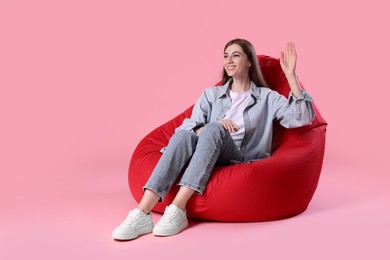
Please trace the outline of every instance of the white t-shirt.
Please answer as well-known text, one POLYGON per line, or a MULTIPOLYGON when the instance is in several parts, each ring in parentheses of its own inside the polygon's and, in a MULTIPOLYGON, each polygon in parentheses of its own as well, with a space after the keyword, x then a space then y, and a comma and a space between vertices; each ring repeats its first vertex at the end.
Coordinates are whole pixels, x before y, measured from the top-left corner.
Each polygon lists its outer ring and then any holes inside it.
POLYGON ((234 92, 230 90, 229 92, 232 102, 230 109, 227 112, 224 118, 229 119, 235 123, 239 126, 239 130, 236 132, 230 133, 238 149, 240 149, 241 143, 245 133, 245 127, 243 115, 244 110, 247 106, 249 102, 251 96, 251 92, 249 91, 240 93, 238 92, 234 92))

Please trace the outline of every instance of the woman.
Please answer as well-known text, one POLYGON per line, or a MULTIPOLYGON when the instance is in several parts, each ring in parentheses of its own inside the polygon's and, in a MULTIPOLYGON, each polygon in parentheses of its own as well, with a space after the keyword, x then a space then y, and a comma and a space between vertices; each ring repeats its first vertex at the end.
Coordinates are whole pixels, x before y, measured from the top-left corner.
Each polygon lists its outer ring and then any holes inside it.
POLYGON ((295 75, 296 61, 297 57, 294 43, 287 44, 285 53, 281 53, 280 64, 292 91, 288 99, 276 92, 268 88, 261 72, 256 53, 251 43, 243 39, 235 39, 228 42, 224 49, 224 63, 222 83, 222 87, 213 87, 206 89, 195 104, 191 117, 184 120, 183 124, 176 129, 153 172, 148 181, 143 188, 145 192, 137 208, 129 212, 128 216, 120 226, 113 231, 112 238, 120 240, 128 240, 136 238, 140 235, 153 232, 155 236, 169 236, 177 234, 188 226, 188 222, 185 209, 188 201, 194 193, 202 194, 209 179, 211 171, 215 165, 226 165, 270 157, 271 150, 273 121, 276 120, 287 129, 311 124, 315 116, 311 97, 301 89, 295 75), (151 211, 158 201, 162 201, 183 168, 188 161, 188 165, 178 184, 180 188, 171 205, 167 207, 162 217, 154 227, 152 220, 151 211))

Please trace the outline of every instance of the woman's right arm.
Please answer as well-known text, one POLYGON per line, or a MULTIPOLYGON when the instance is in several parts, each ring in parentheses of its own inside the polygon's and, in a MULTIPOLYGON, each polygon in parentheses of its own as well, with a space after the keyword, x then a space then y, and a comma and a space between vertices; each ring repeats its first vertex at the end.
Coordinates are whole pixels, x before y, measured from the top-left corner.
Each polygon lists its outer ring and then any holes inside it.
POLYGON ((193 108, 191 117, 189 118, 185 118, 181 126, 177 127, 175 131, 184 130, 193 131, 197 134, 200 133, 201 129, 204 125, 208 123, 209 113, 210 115, 211 110, 210 103, 209 103, 206 95, 204 91, 201 96, 198 99, 193 108))

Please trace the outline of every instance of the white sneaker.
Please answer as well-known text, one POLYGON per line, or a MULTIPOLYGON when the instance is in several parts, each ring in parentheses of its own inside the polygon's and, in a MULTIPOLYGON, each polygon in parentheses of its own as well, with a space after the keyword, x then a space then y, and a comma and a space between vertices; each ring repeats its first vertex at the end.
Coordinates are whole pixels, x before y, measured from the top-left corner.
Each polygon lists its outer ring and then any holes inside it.
POLYGON ((152 220, 151 214, 146 214, 142 211, 137 208, 131 211, 130 211, 128 215, 124 221, 114 230, 112 234, 112 238, 119 240, 129 240, 134 239, 143 234, 150 233, 152 232, 154 226, 152 220))
POLYGON ((153 234, 156 236, 169 236, 174 235, 179 233, 188 226, 188 222, 186 214, 186 212, 180 209, 176 206, 172 204, 170 206, 166 207, 166 209, 163 216, 162 217, 156 225, 153 230, 153 234))

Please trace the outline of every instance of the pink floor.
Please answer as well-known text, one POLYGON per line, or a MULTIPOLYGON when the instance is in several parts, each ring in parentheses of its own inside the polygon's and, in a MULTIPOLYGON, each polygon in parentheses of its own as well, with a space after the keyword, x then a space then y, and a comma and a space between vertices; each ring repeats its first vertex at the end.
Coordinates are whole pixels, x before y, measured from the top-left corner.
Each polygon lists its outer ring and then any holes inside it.
MULTIPOLYGON (((304 0, 288 1, 195 1, 99 1, 85 0, 51 1, 47 0, 27 1, 0 1, 0 4, 0 234, 0 259, 140 259, 204 259, 390 259, 390 232, 389 93, 389 37, 385 37, 390 23, 387 2, 378 0, 354 2, 330 0, 321 4, 304 0), (295 41, 298 53, 297 73, 328 123, 325 159, 318 188, 306 212, 290 219, 260 223, 222 223, 191 220, 189 228, 176 236, 161 239, 150 234, 128 242, 119 242, 111 240, 111 232, 124 218, 129 210, 136 205, 129 191, 127 180, 128 163, 137 143, 151 130, 177 115, 193 104, 204 88, 218 82, 222 63, 222 49, 226 42, 235 37, 243 37, 253 42, 259 54, 277 57, 287 41, 295 41)), ((154 213, 155 222, 162 216, 154 213)))
MULTIPOLYGON (((191 220, 190 227, 177 236, 161 238, 149 234, 128 242, 113 241, 110 236, 113 229, 125 216, 129 208, 135 205, 126 185, 126 176, 122 170, 96 171, 93 179, 66 178, 51 182, 52 187, 44 186, 21 191, 17 187, 8 190, 6 199, 2 198, 1 233, 0 259, 23 259, 31 257, 35 259, 80 259, 84 258, 103 259, 127 259, 147 254, 150 258, 171 259, 180 259, 189 252, 188 259, 198 259, 202 256, 230 259, 253 256, 271 259, 385 259, 390 256, 388 249, 390 209, 390 193, 388 187, 388 178, 384 178, 384 172, 367 172, 363 170, 340 167, 331 167, 326 162, 317 192, 308 210, 302 214, 293 218, 279 221, 259 223, 217 223, 191 220)), ((73 175, 84 175, 88 170, 76 169, 73 175)), ((158 220, 162 215, 154 214, 154 221, 158 220)))

